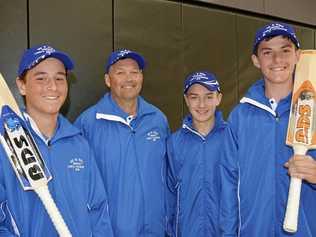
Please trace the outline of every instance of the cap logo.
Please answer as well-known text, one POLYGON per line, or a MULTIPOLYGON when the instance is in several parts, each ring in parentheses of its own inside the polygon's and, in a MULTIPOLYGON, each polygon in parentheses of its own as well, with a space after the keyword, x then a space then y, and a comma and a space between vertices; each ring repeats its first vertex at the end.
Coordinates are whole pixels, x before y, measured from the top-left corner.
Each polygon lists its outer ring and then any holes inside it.
POLYGON ((50 46, 42 46, 38 48, 37 48, 35 53, 34 53, 35 55, 40 54, 44 54, 42 53, 50 55, 51 54, 56 51, 55 49, 50 46))
POLYGON ((283 25, 279 24, 272 24, 268 26, 267 26, 265 30, 262 34, 263 38, 266 34, 270 33, 275 30, 282 30, 288 32, 288 31, 283 25))
POLYGON ((119 57, 123 57, 128 54, 132 52, 129 50, 124 49, 126 50, 121 50, 118 54, 119 57))
POLYGON ((190 83, 192 81, 198 81, 204 79, 208 79, 208 78, 205 73, 203 73, 199 72, 201 73, 197 73, 191 76, 193 77, 190 79, 190 83))
POLYGON ((214 86, 219 87, 219 83, 217 81, 211 80, 213 81, 206 81, 202 83, 212 86, 214 86))
POLYGON ((50 46, 43 45, 45 46, 42 46, 36 49, 36 52, 34 52, 34 55, 36 55, 40 54, 40 56, 33 61, 26 69, 29 69, 33 67, 33 66, 38 64, 39 62, 40 61, 44 59, 48 56, 55 52, 56 50, 50 46))

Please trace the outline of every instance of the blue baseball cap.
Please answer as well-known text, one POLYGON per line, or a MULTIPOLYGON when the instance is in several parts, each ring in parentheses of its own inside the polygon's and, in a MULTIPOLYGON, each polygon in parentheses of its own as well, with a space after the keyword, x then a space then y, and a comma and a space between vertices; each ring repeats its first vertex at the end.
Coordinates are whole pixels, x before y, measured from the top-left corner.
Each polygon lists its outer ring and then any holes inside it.
POLYGON ((220 92, 220 86, 218 81, 217 80, 215 75, 211 73, 204 71, 200 71, 202 72, 195 72, 191 74, 188 76, 187 77, 184 82, 184 94, 186 94, 190 87, 194 84, 199 84, 205 87, 210 91, 216 91, 220 92))
POLYGON ((118 61, 122 59, 130 58, 136 61, 140 69, 143 70, 145 66, 145 61, 143 57, 139 54, 136 52, 126 49, 120 49, 122 50, 118 50, 111 53, 106 64, 105 68, 107 73, 109 72, 109 68, 118 61))
POLYGON ((295 33, 294 29, 289 25, 284 23, 277 22, 273 22, 269 24, 268 24, 261 28, 257 30, 255 37, 253 48, 253 54, 255 54, 258 46, 264 39, 280 35, 288 37, 294 43, 297 48, 300 48, 300 45, 295 33))
POLYGON ((18 72, 18 76, 21 76, 25 71, 29 70, 38 64, 45 59, 51 57, 55 58, 61 61, 64 65, 66 69, 67 70, 71 70, 74 68, 74 64, 70 57, 65 53, 57 50, 52 47, 48 45, 42 44, 44 45, 39 45, 26 50, 23 55, 20 61, 18 72))

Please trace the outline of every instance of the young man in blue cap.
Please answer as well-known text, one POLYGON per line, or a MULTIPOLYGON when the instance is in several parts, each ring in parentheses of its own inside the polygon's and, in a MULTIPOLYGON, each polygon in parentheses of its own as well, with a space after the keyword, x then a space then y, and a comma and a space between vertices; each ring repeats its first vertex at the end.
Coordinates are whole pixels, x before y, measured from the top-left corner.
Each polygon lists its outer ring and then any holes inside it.
POLYGON ((271 23, 258 30, 254 41, 252 59, 253 63, 262 73, 262 79, 253 84, 248 91, 231 113, 228 120, 228 127, 223 148, 225 153, 222 164, 222 191, 221 214, 221 228, 225 236, 237 236, 247 237, 262 236, 277 237, 286 236, 309 237, 316 236, 316 227, 315 222, 316 212, 310 207, 316 203, 316 161, 311 157, 316 157, 315 151, 305 156, 293 156, 293 149, 285 144, 285 140, 288 122, 293 84, 293 73, 300 54, 299 43, 292 26, 281 23, 271 23), (290 176, 295 176, 303 179, 298 228, 297 234, 286 233, 282 228, 286 207, 290 180, 290 176))
POLYGON ((165 231, 165 202, 164 204, 166 139, 169 133, 168 123, 166 117, 159 109, 148 103, 139 95, 143 82, 143 71, 145 64, 143 57, 138 53, 128 50, 119 50, 112 53, 108 59, 105 70, 105 84, 110 88, 110 92, 105 94, 98 103, 82 113, 76 121, 76 125, 81 128, 95 150, 97 162, 102 174, 105 186, 109 199, 109 210, 115 237, 138 237, 147 236, 164 237, 165 231))
POLYGON ((207 72, 195 72, 188 76, 184 83, 184 96, 186 104, 190 113, 184 119, 182 126, 179 130, 172 134, 168 141, 167 149, 168 151, 168 176, 167 180, 169 190, 168 207, 169 227, 171 227, 171 236, 192 237, 203 237, 207 236, 214 237, 219 236, 219 225, 220 185, 219 162, 223 139, 225 124, 221 112, 217 110, 217 106, 220 104, 222 96, 219 84, 214 74, 207 72))
MULTIPOLYGON (((94 236, 113 236, 108 212, 107 199, 103 183, 94 159, 92 150, 77 128, 70 124, 59 112, 66 99, 68 90, 67 73, 73 69, 73 63, 68 55, 47 45, 42 45, 27 49, 21 59, 16 81, 20 94, 24 97, 25 105, 24 115, 43 158, 53 178, 48 184, 49 190, 73 237, 94 236)), ((58 235, 43 205, 36 194, 32 191, 24 192, 1 145, 0 148, 0 236, 54 237, 58 235)))

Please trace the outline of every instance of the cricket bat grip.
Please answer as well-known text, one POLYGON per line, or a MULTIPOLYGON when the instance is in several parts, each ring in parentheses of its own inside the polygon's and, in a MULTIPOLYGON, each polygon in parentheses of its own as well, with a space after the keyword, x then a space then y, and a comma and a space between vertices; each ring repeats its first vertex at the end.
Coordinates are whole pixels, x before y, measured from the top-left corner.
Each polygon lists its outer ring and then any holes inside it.
MULTIPOLYGON (((283 225, 283 229, 288 232, 290 233, 294 233, 297 231, 298 219, 299 209, 301 190, 302 179, 297 178, 295 177, 291 177, 289 190, 287 206, 283 225)), ((306 146, 296 145, 298 146, 294 146, 294 153, 297 155, 305 155, 307 151, 307 147, 306 146)))
POLYGON ((36 188, 35 191, 41 200, 51 219, 60 237, 70 237, 72 236, 65 222, 64 222, 63 218, 56 205, 50 193, 47 185, 36 188))

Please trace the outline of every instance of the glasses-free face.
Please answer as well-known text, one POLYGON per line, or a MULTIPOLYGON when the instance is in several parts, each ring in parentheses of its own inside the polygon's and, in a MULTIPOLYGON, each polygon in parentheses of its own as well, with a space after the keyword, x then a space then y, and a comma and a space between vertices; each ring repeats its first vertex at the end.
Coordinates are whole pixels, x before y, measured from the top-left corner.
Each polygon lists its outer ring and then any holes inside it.
POLYGON ((138 95, 139 95, 142 88, 143 80, 143 75, 136 61, 132 59, 129 58, 120 60, 111 66, 109 70, 109 73, 105 75, 105 81, 106 85, 110 88, 112 96, 115 100, 120 101, 125 101, 136 100, 138 95))
POLYGON ((205 87, 199 84, 196 84, 192 85, 184 96, 186 104, 190 113, 191 113, 193 120, 193 122, 204 123, 210 122, 214 120, 214 119, 216 108, 220 103, 221 102, 222 94, 216 91, 210 91, 205 87))
POLYGON ((68 86, 66 78, 66 71, 64 66, 62 62, 57 59, 53 58, 48 58, 29 70, 23 78, 17 78, 16 82, 21 95, 25 97, 26 109, 29 114, 33 117, 50 116, 57 116, 61 107, 64 103, 67 96, 68 90, 68 86))
POLYGON ((297 50, 293 42, 289 38, 281 36, 277 36, 267 40, 263 40, 258 46, 257 55, 252 55, 252 60, 254 65, 261 70, 262 73, 266 82, 270 84, 288 84, 292 83, 292 77, 294 70, 295 66, 298 61, 300 53, 300 50, 297 50))

